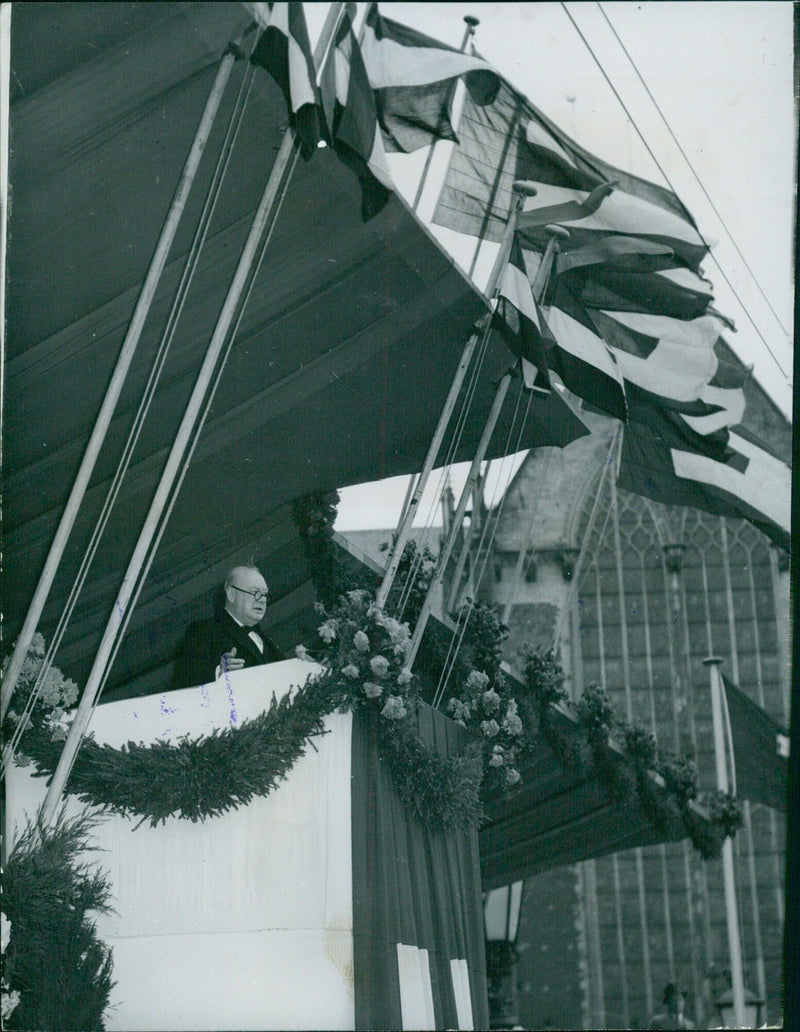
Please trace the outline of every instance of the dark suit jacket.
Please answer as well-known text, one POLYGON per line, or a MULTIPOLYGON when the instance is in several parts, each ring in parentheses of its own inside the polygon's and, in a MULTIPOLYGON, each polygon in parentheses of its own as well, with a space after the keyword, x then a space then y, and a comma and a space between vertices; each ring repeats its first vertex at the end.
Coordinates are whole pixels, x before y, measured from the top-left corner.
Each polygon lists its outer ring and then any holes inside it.
POLYGON ((278 661, 284 658, 274 644, 260 629, 241 627, 225 610, 217 616, 191 624, 185 634, 177 660, 171 684, 172 689, 190 687, 214 681, 222 655, 236 648, 236 656, 245 660, 245 668, 278 661), (264 653, 260 653, 257 646, 249 636, 249 629, 257 630, 264 643, 264 653))

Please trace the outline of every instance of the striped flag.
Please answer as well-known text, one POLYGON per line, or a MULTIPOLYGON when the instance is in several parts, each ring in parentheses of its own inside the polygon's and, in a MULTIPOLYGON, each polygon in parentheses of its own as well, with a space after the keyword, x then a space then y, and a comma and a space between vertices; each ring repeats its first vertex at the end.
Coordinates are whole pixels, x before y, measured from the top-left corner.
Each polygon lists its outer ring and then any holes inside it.
POLYGON ((556 279, 553 295, 548 297, 551 303, 544 316, 553 344, 548 354, 549 370, 558 375, 568 389, 599 410, 624 421, 628 417, 622 373, 614 354, 598 332, 587 312, 574 298, 566 284, 556 279))
POLYGON ((682 320, 656 315, 634 313, 592 311, 591 321, 608 345, 612 348, 624 379, 658 396, 678 401, 689 401, 698 398, 703 388, 713 379, 718 363, 714 348, 720 334, 721 325, 712 315, 693 320, 682 320))
POLYGON ((291 124, 300 142, 301 152, 307 160, 313 153, 320 139, 320 130, 318 113, 319 95, 316 83, 316 73, 302 3, 297 2, 281 3, 256 3, 246 4, 262 30, 250 59, 252 63, 265 69, 273 78, 284 94, 291 124))
POLYGON ((515 240, 512 244, 510 255, 501 278, 496 308, 493 314, 492 325, 512 352, 521 358, 525 385, 549 391, 547 349, 549 342, 545 337, 546 330, 537 304, 533 296, 520 247, 515 240))
MULTIPOLYGON (((682 505, 721 515, 748 519, 782 548, 788 548, 790 541, 791 469, 740 425, 729 431, 726 421, 737 417, 736 409, 716 406, 717 421, 711 419, 700 434, 678 402, 671 407, 667 399, 659 399, 629 383, 625 385, 630 419, 624 429, 618 480, 619 486, 653 500, 672 505, 682 505)), ((715 405, 708 399, 704 404, 706 418, 715 416, 715 405)))
POLYGON ((410 152, 430 144, 436 139, 457 140, 450 117, 455 81, 462 76, 473 103, 482 106, 493 103, 500 86, 500 77, 483 58, 459 51, 380 14, 377 3, 371 2, 365 20, 361 48, 369 80, 375 92, 376 107, 387 151, 410 152))
POLYGON ((674 251, 669 247, 645 240, 613 235, 604 237, 589 246, 559 253, 556 274, 565 277, 576 300, 589 309, 658 314, 680 319, 695 319, 708 312, 714 298, 711 282, 686 267, 674 264, 674 251))
POLYGON ((628 194, 609 183, 601 184, 590 191, 570 189, 562 186, 537 183, 537 194, 526 198, 518 220, 518 231, 526 245, 543 251, 547 242, 545 227, 549 224, 557 224, 569 230, 570 237, 562 246, 565 251, 590 246, 610 236, 620 236, 662 245, 672 250, 677 261, 697 273, 701 261, 708 252, 708 245, 691 222, 644 198, 628 194))
POLYGON ((394 187, 387 160, 377 116, 373 91, 368 78, 360 47, 353 31, 351 5, 347 5, 338 27, 333 44, 322 72, 321 83, 322 102, 328 137, 338 156, 354 173, 361 183, 362 199, 362 217, 365 221, 379 213, 387 202, 394 187))

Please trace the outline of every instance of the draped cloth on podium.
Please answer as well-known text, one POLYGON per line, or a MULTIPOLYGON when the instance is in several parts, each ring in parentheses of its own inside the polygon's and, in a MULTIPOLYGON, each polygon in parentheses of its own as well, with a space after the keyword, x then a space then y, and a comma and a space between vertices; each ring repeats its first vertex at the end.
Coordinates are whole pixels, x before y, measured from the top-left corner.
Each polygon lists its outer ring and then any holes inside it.
MULTIPOLYGON (((353 885, 353 945, 356 976, 355 1029, 457 1029, 489 1028, 477 831, 434 830, 408 814, 394 789, 378 748, 376 721, 358 717, 353 723, 352 760, 353 787, 351 801, 353 885)), ((425 704, 416 713, 423 740, 444 756, 457 755, 463 747, 463 732, 451 721, 425 704)))

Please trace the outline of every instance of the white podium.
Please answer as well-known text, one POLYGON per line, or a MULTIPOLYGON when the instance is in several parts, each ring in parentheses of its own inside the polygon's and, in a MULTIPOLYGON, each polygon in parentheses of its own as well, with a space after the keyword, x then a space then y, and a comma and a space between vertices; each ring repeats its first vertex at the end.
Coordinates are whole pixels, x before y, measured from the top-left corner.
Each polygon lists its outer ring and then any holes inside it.
MULTIPOLYGON (((157 827, 113 814, 100 823, 95 836, 101 852, 89 856, 109 873, 116 914, 97 917, 98 935, 113 948, 115 981, 107 1025, 109 1030, 354 1029, 350 799, 351 715, 334 715, 325 720, 330 733, 315 739, 284 782, 267 797, 201 823, 173 817, 157 827)), ((205 734, 255 716, 267 707, 274 691, 279 698, 315 670, 315 665, 295 659, 233 673, 214 684, 100 706, 90 726, 98 742, 119 746, 130 740, 150 742, 205 734)), ((29 768, 14 768, 7 785, 9 832, 35 811, 45 795, 45 779, 31 777, 29 768)), ((71 812, 81 807, 70 798, 71 812)))

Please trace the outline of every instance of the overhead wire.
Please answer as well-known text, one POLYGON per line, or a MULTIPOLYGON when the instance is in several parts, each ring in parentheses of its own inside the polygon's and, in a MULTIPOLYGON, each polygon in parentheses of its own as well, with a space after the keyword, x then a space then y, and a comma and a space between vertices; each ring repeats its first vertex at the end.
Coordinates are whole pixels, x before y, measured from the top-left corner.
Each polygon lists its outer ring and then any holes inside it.
MULTIPOLYGON (((612 91, 653 161, 671 190, 677 195, 675 187, 636 123, 630 111, 583 33, 565 4, 565 0, 561 0, 561 6, 612 91)), ((711 246, 698 228, 698 235, 708 249, 711 256, 731 292, 738 302, 742 310, 777 367, 787 382, 791 382, 788 374, 770 346, 740 295, 728 276, 711 251, 711 246)))
POLYGON ((596 0, 599 9, 650 99, 703 193, 720 222, 762 297, 785 335, 789 337, 789 332, 765 292, 749 263, 737 243, 725 220, 713 200, 676 135, 636 64, 600 1, 596 0))

